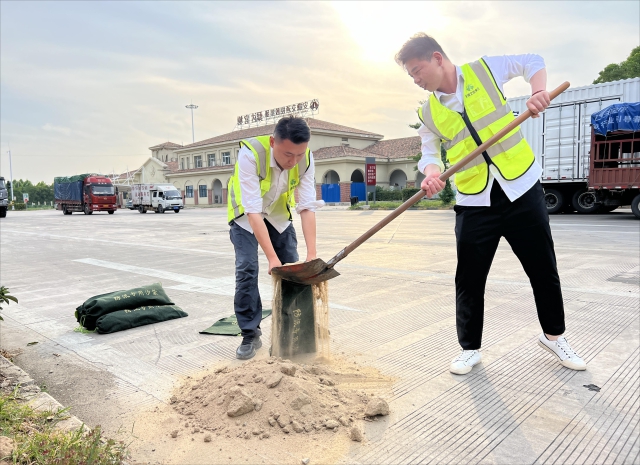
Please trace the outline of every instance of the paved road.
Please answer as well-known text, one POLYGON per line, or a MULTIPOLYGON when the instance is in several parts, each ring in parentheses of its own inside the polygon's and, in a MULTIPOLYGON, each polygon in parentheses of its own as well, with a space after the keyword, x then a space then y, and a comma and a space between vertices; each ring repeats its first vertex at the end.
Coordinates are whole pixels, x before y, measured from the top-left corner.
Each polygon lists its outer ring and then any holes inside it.
MULTIPOLYGON (((452 211, 409 211, 337 266, 342 276, 330 282, 331 324, 334 350, 398 378, 391 401, 392 414, 384 421, 367 424, 368 448, 355 448, 344 461, 350 463, 638 463, 640 451, 638 413, 640 349, 638 317, 639 304, 640 222, 627 212, 593 216, 563 215, 551 218, 566 306, 568 339, 589 364, 587 372, 576 373, 561 367, 534 343, 540 331, 529 281, 505 241, 501 243, 487 284, 483 364, 466 377, 450 375, 447 365, 457 352, 454 311, 455 248, 452 211)), ((201 335, 197 332, 233 312, 234 258, 224 209, 187 209, 176 215, 119 211, 114 215, 101 214, 64 216, 57 211, 12 212, 0 222, 1 280, 21 301, 2 311, 6 321, 0 327, 3 347, 25 350, 15 361, 89 425, 102 424, 109 432, 129 423, 137 410, 166 400, 176 379, 220 360, 233 358, 238 339, 201 335), (190 314, 188 318, 109 335, 75 333, 74 308, 91 295, 158 282, 162 282, 170 296, 190 314)), ((384 216, 386 212, 329 210, 318 214, 320 257, 329 258, 384 216)), ((263 297, 270 299, 270 278, 265 274, 260 278, 263 297)), ((304 242, 300 236, 300 255, 304 256, 304 242)))

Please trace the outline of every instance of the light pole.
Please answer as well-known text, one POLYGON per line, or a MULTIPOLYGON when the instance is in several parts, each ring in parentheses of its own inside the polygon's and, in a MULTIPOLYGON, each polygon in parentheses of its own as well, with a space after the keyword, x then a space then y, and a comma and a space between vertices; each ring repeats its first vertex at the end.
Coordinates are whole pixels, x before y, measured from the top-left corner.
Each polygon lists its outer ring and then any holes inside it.
POLYGON ((191 110, 192 122, 192 143, 195 143, 194 128, 194 123, 193 110, 198 108, 198 106, 197 105, 190 103, 192 104, 186 105, 186 109, 187 108, 191 110))
POLYGON ((12 210, 15 210, 13 203, 14 198, 13 193, 14 184, 12 176, 12 162, 11 153, 10 149, 7 153, 9 154, 10 166, 10 176, 11 190, 11 194, 12 210))

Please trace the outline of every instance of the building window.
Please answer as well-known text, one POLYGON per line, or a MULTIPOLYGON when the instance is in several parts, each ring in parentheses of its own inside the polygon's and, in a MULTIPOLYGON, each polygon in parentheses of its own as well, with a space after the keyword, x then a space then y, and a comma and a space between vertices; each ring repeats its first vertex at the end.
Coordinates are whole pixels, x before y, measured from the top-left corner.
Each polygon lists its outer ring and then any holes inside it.
POLYGON ((229 152, 222 152, 222 164, 225 165, 230 165, 231 163, 231 153, 229 152))
POLYGON ((193 186, 185 186, 185 197, 188 198, 193 198, 193 186))
POLYGON ((342 137, 342 142, 348 142, 348 138, 344 137, 342 137))
POLYGON ((183 170, 185 169, 184 164, 184 158, 181 158, 180 161, 180 169, 183 170))
POLYGON ((208 159, 208 166, 211 167, 216 166, 215 154, 209 154, 207 155, 208 159))
POLYGON ((195 156, 194 159, 194 167, 197 168, 201 168, 202 166, 202 156, 195 156))
POLYGON ((202 198, 206 198, 207 196, 207 186, 205 185, 199 185, 199 197, 202 198))

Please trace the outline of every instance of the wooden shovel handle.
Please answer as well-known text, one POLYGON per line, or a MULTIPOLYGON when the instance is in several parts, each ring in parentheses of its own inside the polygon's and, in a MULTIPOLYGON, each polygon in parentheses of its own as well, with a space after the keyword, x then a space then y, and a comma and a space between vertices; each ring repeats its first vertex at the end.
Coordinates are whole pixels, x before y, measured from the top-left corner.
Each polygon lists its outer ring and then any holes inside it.
MULTIPOLYGON (((332 267, 393 220, 419 201, 425 196, 425 191, 420 190, 396 209, 353 242, 341 251, 327 263, 328 268, 332 267)), ((440 175, 439 180, 445 181, 488 148, 493 145, 527 119, 532 116, 532 112, 528 109, 515 119, 478 147, 472 152, 440 175)), ((571 86, 570 82, 565 82, 549 93, 551 101, 571 86)))

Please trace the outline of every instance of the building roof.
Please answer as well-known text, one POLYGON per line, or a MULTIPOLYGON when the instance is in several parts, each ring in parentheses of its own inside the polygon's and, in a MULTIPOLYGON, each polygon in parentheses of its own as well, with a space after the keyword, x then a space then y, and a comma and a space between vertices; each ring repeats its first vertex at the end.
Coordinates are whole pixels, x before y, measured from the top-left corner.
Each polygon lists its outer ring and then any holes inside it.
POLYGON ((168 141, 161 144, 151 147, 148 148, 151 150, 156 150, 165 148, 170 149, 182 148, 184 146, 168 141))
POLYGON ((171 172, 177 171, 179 168, 179 166, 178 161, 170 161, 168 162, 164 162, 167 167, 170 171, 171 172))
POLYGON ((378 141, 364 149, 358 149, 347 146, 340 146, 326 147, 313 151, 314 159, 318 160, 323 159, 338 158, 351 156, 364 158, 367 157, 373 157, 393 159, 399 159, 412 157, 421 152, 421 140, 419 136, 378 141))
POLYGON ((393 159, 402 158, 408 158, 420 153, 421 153, 421 138, 417 136, 410 137, 378 141, 374 144, 366 148, 368 152, 372 153, 376 156, 393 159))
POLYGON ((313 151, 313 156, 315 160, 338 158, 349 157, 348 156, 365 158, 366 157, 375 157, 376 155, 368 151, 369 147, 363 150, 347 146, 343 145, 339 146, 324 147, 313 151))
MULTIPOLYGON (((270 125, 262 126, 234 131, 180 147, 182 149, 192 148, 224 142, 230 142, 272 133, 275 127, 275 123, 270 125)), ((305 118, 311 130, 326 130, 346 133, 369 137, 373 139, 380 139, 384 136, 366 131, 312 118, 305 118)))

